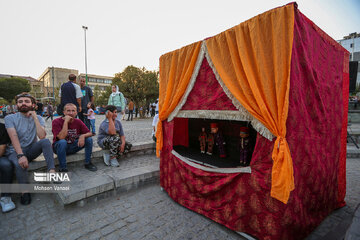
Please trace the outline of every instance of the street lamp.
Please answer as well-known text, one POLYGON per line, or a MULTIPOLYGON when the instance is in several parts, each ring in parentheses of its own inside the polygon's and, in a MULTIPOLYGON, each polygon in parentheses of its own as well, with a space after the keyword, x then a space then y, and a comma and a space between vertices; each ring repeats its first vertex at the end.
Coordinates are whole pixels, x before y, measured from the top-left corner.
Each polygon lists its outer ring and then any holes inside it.
POLYGON ((85 65, 86 81, 86 86, 88 85, 88 81, 87 70, 87 55, 86 40, 86 30, 88 30, 88 27, 86 26, 82 26, 83 30, 84 28, 85 43, 85 65))
POLYGON ((54 67, 52 67, 52 75, 51 73, 52 77, 52 79, 53 85, 52 83, 53 87, 53 103, 55 107, 55 95, 54 80, 54 67))

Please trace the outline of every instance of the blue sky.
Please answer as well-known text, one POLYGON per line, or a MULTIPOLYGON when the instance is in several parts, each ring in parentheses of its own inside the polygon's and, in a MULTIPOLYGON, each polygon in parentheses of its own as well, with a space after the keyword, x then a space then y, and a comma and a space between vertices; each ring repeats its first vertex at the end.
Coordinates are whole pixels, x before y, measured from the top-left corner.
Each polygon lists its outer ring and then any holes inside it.
MULTIPOLYGON (((165 53, 216 34, 270 9, 286 4, 290 1, 279 1, 206 0, 184 0, 180 1, 160 0, 147 1, 143 0, 30 0, 0 0, 0 74, 24 75, 38 78, 46 68, 51 66, 75 69, 85 73, 84 32, 81 25, 88 26, 87 37, 88 73, 109 76, 121 71, 128 65, 146 68, 150 70, 158 70, 158 58, 165 53)), ((300 11, 337 41, 347 34, 354 32, 360 32, 360 0, 303 0, 297 2, 300 11)))

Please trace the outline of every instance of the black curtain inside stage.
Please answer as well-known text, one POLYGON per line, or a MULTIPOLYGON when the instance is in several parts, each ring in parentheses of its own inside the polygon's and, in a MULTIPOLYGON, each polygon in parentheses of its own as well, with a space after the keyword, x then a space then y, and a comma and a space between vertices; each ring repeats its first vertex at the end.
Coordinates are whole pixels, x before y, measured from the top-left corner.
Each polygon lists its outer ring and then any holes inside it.
POLYGON ((176 152, 183 156, 193 160, 198 163, 209 166, 223 168, 230 168, 249 165, 250 163, 251 156, 249 157, 249 161, 247 165, 240 165, 239 152, 239 145, 240 139, 239 134, 241 126, 249 126, 250 148, 250 155, 252 155, 255 146, 257 133, 248 122, 240 121, 227 120, 223 120, 201 119, 189 118, 188 127, 189 147, 178 145, 173 147, 176 152), (204 154, 200 152, 200 144, 198 138, 202 127, 206 127, 205 128, 208 135, 210 132, 210 123, 218 123, 219 127, 219 131, 221 131, 223 136, 226 143, 225 145, 227 157, 225 158, 220 158, 218 155, 217 149, 214 145, 213 155, 204 154))

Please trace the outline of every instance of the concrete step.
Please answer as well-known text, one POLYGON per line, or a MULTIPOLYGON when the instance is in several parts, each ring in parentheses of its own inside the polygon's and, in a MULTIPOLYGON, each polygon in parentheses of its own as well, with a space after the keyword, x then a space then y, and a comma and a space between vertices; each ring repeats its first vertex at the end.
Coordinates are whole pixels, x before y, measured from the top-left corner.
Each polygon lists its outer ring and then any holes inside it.
POLYGON ((64 206, 74 204, 81 206, 88 202, 96 201, 109 196, 114 196, 122 192, 125 192, 145 184, 155 182, 159 180, 159 160, 154 154, 146 155, 140 155, 124 158, 119 161, 120 167, 111 167, 107 166, 101 161, 94 161, 98 169, 96 172, 89 171, 83 167, 73 166, 69 166, 70 178, 70 186, 70 190, 55 193, 55 196, 60 204, 64 206))
MULTIPOLYGON (((133 156, 147 154, 151 154, 155 153, 155 150, 156 146, 154 142, 137 142, 139 143, 134 143, 131 149, 131 151, 124 156, 128 158, 133 156)), ((69 155, 67 157, 67 163, 69 166, 74 165, 82 166, 84 163, 85 158, 85 154, 84 149, 75 154, 69 155)), ((30 163, 29 166, 28 170, 32 172, 38 170, 42 170, 46 168, 46 163, 44 158, 42 154, 41 155, 30 163)), ((103 153, 108 152, 107 150, 103 150, 100 148, 94 148, 93 150, 92 157, 92 161, 94 162, 98 161, 102 161, 102 159, 103 153)), ((56 156, 55 154, 55 165, 58 166, 58 160, 56 156)))
MULTIPOLYGON (((60 204, 64 206, 76 204, 81 206, 90 201, 96 201, 99 199, 118 194, 138 187, 145 184, 159 180, 159 160, 155 155, 155 142, 141 142, 139 143, 134 143, 129 153, 123 155, 119 161, 120 167, 110 167, 105 165, 103 161, 103 153, 109 152, 100 148, 94 148, 92 155, 92 163, 97 166, 98 171, 92 172, 84 168, 85 155, 84 150, 72 155, 67 156, 67 164, 69 172, 70 182, 65 182, 57 186, 70 186, 69 191, 60 191, 53 194, 60 204)), ((43 154, 29 164, 29 172, 43 171, 47 166, 43 154)), ((58 159, 55 157, 55 164, 58 165, 58 159)), ((35 183, 32 179, 30 183, 35 183)))

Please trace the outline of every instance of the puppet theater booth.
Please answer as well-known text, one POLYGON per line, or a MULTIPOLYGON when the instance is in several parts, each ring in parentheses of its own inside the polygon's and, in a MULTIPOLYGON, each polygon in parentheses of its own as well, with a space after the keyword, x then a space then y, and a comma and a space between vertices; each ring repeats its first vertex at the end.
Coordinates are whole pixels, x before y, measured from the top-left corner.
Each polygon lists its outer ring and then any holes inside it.
POLYGON ((160 158, 160 184, 174 201, 235 231, 261 239, 302 239, 310 233, 334 210, 345 205, 346 182, 345 173, 348 97, 349 93, 349 53, 298 10, 296 2, 268 11, 219 34, 163 55, 160 60, 159 122, 157 128, 157 153, 160 158), (237 140, 239 125, 248 124, 256 131, 255 144, 249 167, 213 167, 192 161, 191 156, 183 156, 178 147, 191 149, 192 134, 198 136, 202 122, 209 123, 213 121, 221 123, 221 127, 231 125, 225 131, 230 137, 230 142, 237 140))

